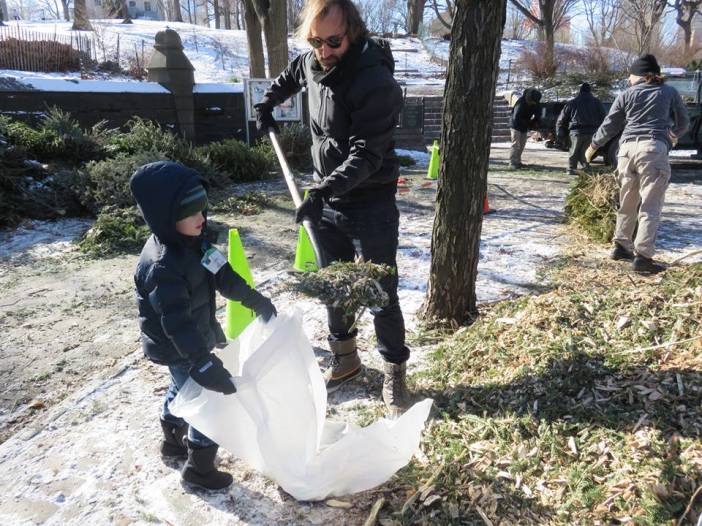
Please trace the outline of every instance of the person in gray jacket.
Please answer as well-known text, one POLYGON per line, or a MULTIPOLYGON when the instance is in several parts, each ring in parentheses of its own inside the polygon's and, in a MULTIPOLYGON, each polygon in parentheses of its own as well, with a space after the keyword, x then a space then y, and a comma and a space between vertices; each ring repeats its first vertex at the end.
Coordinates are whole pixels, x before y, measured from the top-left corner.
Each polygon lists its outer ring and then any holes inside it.
POLYGON ((558 118, 556 126, 559 137, 563 139, 569 134, 570 138, 569 163, 567 173, 574 176, 579 163, 586 167, 585 152, 591 141, 594 133, 603 121, 606 114, 605 108, 599 99, 592 95, 590 83, 583 83, 580 87, 578 96, 568 102, 563 108, 558 118))
POLYGON ((590 161, 597 150, 621 132, 617 164, 617 174, 620 190, 620 204, 617 216, 611 258, 615 260, 633 260, 632 267, 635 272, 649 274, 659 273, 666 268, 653 260, 656 236, 665 195, 671 175, 668 153, 674 142, 688 129, 689 117, 686 108, 678 92, 672 87, 665 84, 656 58, 649 54, 637 58, 631 66, 629 81, 631 86, 617 97, 604 121, 597 131, 586 153, 586 161, 590 161), (632 239, 638 221, 638 229, 635 239, 632 239))

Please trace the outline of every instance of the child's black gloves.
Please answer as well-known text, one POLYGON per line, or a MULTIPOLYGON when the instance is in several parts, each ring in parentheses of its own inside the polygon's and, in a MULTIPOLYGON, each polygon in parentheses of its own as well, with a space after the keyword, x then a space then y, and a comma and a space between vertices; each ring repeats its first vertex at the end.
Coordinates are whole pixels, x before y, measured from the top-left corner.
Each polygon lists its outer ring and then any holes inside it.
POLYGON ((222 362, 218 357, 211 353, 209 353, 195 362, 189 371, 191 378, 200 385, 207 389, 227 395, 235 393, 236 389, 229 371, 224 367, 222 362))
POLYGON ((313 188, 308 191, 308 195, 302 202, 296 211, 295 219, 296 223, 300 223, 307 217, 314 226, 321 221, 324 203, 324 199, 329 193, 324 189, 313 188))
POLYGON ((262 295, 258 291, 252 290, 251 297, 246 302, 245 306, 253 310, 257 316, 261 316, 265 322, 269 321, 272 316, 277 316, 277 311, 271 300, 267 297, 262 295))

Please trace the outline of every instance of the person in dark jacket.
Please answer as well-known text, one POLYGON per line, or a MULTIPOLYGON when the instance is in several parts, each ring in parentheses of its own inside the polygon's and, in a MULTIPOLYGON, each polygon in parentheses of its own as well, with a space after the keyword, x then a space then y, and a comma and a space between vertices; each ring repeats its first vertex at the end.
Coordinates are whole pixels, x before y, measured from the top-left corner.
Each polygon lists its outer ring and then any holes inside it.
POLYGON ((541 93, 537 90, 533 88, 526 88, 522 96, 518 98, 512 110, 510 121, 511 135, 511 144, 510 167, 513 169, 519 169, 523 167, 521 157, 526 144, 528 130, 538 128, 540 121, 540 105, 541 93))
POLYGON ((618 95, 605 119, 593 137, 590 147, 586 150, 586 160, 590 160, 599 148, 621 133, 617 158, 617 173, 620 205, 617 214, 611 258, 615 260, 631 260, 634 273, 654 274, 665 270, 665 266, 653 260, 656 238, 665 196, 671 175, 668 153, 674 142, 686 132, 690 121, 686 106, 675 88, 665 84, 660 67, 655 56, 648 54, 636 59, 631 65, 629 79, 630 87, 618 95))
POLYGON ((584 154, 590 143, 593 135, 604 119, 606 112, 604 106, 599 99, 592 95, 590 83, 583 83, 580 87, 578 96, 566 103, 558 117, 556 125, 558 136, 563 139, 569 134, 570 138, 569 163, 567 173, 575 176, 579 163, 584 167, 588 165, 584 154))
MULTIPOLYGON (((357 254, 374 263, 387 264, 396 269, 399 215, 395 200, 400 165, 394 150, 394 132, 403 103, 401 89, 393 77, 394 61, 387 42, 369 38, 367 30, 352 0, 308 0, 301 16, 300 36, 306 39, 313 49, 295 58, 273 83, 261 102, 256 105, 258 129, 278 128, 272 116, 273 108, 306 86, 308 95, 315 185, 296 212, 297 223, 308 217, 316 227, 318 238, 328 264, 334 261, 352 261, 357 254)), ((409 350, 405 344, 405 326, 397 294, 398 278, 396 272, 380 283, 389 297, 388 306, 373 310, 378 349, 384 360, 383 398, 391 413, 399 413, 408 407, 409 401, 405 378, 409 350)), ((356 330, 352 329, 353 320, 337 308, 328 307, 329 342, 333 357, 331 366, 324 372, 327 390, 332 392, 361 373, 362 368, 356 345, 356 330)))
POLYGON ((165 396, 160 421, 164 436, 160 453, 165 457, 188 457, 181 477, 188 483, 208 489, 221 489, 231 484, 232 475, 216 470, 214 461, 218 446, 194 427, 189 428, 184 420, 171 414, 167 407, 189 377, 203 387, 227 395, 237 391, 230 374, 212 351, 215 346, 226 343, 226 338, 216 318, 215 291, 252 309, 266 321, 277 313, 270 300, 249 286, 231 267, 224 256, 206 241, 203 232, 206 222, 207 195, 198 172, 176 162, 164 161, 144 165, 135 172, 130 181, 131 191, 152 234, 143 247, 134 275, 143 352, 148 359, 169 368, 171 382, 165 396))

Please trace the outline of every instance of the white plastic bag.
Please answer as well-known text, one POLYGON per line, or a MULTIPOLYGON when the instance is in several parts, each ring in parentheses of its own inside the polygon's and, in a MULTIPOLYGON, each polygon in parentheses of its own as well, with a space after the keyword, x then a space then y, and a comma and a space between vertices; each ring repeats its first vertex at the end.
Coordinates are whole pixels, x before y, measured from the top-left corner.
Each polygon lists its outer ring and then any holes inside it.
POLYGON ((267 323, 256 319, 239 337, 220 353, 225 366, 235 376, 236 394, 227 396, 202 388, 192 380, 188 380, 170 406, 171 413, 181 417, 234 455, 277 482, 285 490, 298 500, 319 500, 331 496, 339 496, 366 490, 385 482, 399 469, 407 464, 419 447, 420 435, 432 404, 431 398, 419 402, 397 420, 389 420, 382 418, 365 428, 336 422, 325 422, 326 408, 326 388, 311 346, 302 328, 302 313, 296 308, 291 315, 284 313, 267 323))

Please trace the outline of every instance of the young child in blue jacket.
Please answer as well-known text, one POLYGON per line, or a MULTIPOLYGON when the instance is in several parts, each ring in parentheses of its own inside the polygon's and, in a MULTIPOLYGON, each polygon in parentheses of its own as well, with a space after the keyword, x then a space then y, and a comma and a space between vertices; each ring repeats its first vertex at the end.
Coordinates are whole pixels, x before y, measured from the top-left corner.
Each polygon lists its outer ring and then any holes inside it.
POLYGON ((231 268, 225 257, 208 243, 203 234, 206 224, 207 195, 199 173, 177 162, 163 161, 144 165, 135 172, 130 181, 131 191, 152 234, 143 247, 134 275, 137 297, 143 353, 151 361, 168 367, 171 382, 165 396, 160 421, 164 437, 160 448, 163 457, 188 457, 182 473, 183 480, 197 486, 214 490, 226 488, 232 483, 232 475, 217 470, 214 463, 218 445, 182 419, 171 414, 167 407, 189 377, 203 387, 226 395, 237 392, 231 375, 212 351, 214 347, 226 343, 226 338, 216 318, 215 290, 229 299, 239 301, 267 321, 278 313, 271 301, 251 287, 231 268))

